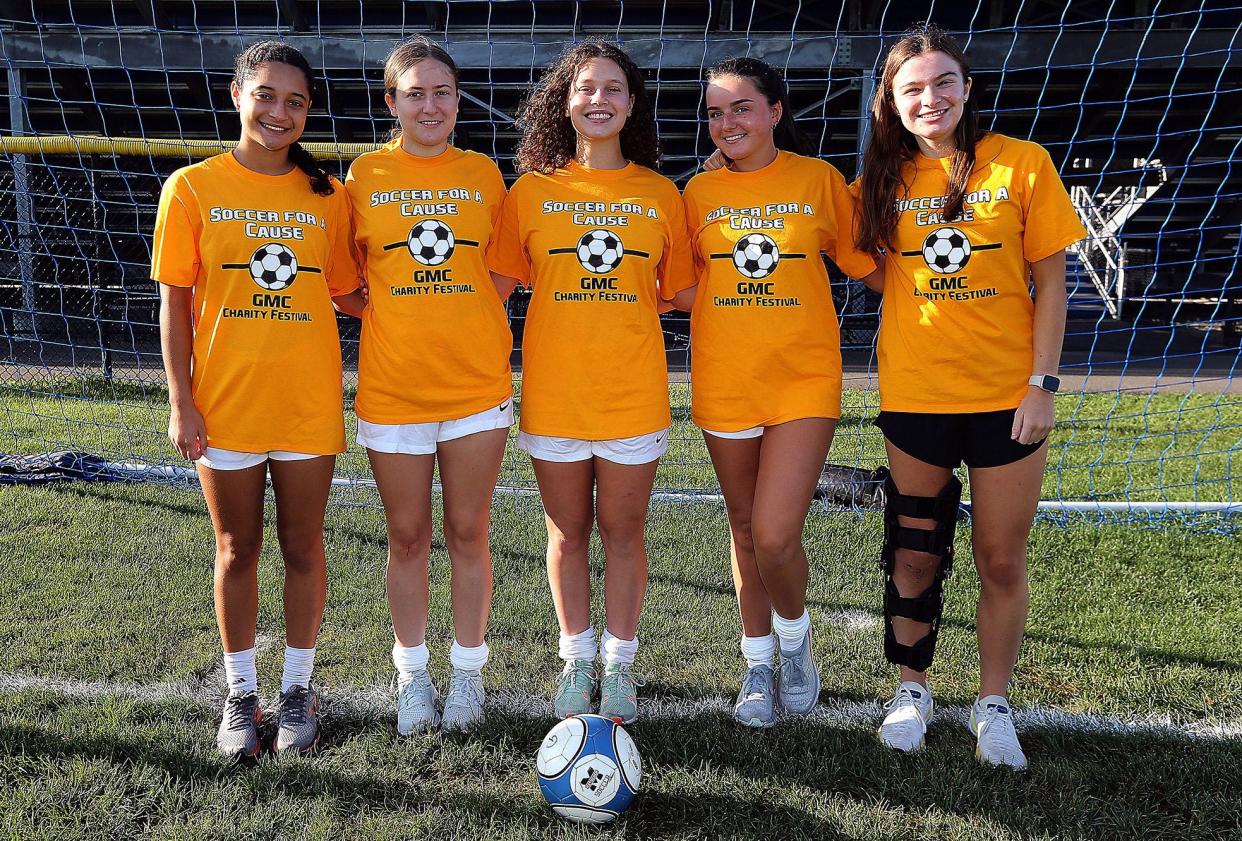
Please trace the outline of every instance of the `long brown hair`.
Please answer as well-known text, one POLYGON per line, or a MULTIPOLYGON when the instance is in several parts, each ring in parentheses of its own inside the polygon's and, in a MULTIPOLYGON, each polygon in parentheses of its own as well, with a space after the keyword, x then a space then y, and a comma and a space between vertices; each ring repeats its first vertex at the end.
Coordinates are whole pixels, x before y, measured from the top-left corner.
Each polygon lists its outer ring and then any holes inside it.
POLYGON ((647 95, 641 72, 629 55, 617 45, 605 41, 591 40, 575 45, 564 52, 555 65, 548 70, 518 112, 517 123, 524 133, 515 154, 518 173, 533 171, 548 173, 569 163, 577 155, 577 135, 566 112, 569 90, 579 69, 591 59, 609 59, 618 65, 625 75, 629 92, 634 98, 633 108, 623 127, 619 138, 623 157, 627 160, 654 169, 660 161, 660 147, 653 107, 647 95))
MULTIPOLYGON (((856 244, 860 250, 871 252, 883 247, 891 250, 898 219, 896 204, 899 190, 909 190, 902 178, 902 166, 914 160, 918 153, 917 143, 913 135, 905 129, 896 110, 893 89, 894 78, 904 63, 917 56, 932 52, 943 52, 958 64, 965 84, 972 72, 962 50, 952 37, 933 24, 923 24, 905 33, 892 47, 887 54, 871 106, 870 134, 861 171, 860 221, 856 244)), ((976 145, 983 135, 978 128, 977 98, 972 96, 964 100, 962 116, 954 132, 955 150, 952 155, 949 181, 943 215, 947 221, 962 213, 967 180, 975 164, 976 145)))

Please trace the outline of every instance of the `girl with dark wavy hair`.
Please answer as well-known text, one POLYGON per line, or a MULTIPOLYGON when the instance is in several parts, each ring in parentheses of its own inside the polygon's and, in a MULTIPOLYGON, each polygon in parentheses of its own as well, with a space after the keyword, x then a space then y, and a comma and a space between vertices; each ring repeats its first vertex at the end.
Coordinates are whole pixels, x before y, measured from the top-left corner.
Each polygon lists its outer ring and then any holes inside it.
POLYGON ((508 194, 488 259, 499 284, 525 283, 533 288, 524 333, 519 446, 531 455, 546 514, 548 574, 560 628, 559 654, 565 663, 553 704, 559 717, 589 712, 598 689, 600 714, 630 723, 637 717, 636 688, 642 681, 631 669, 638 648, 637 625, 648 578, 643 526, 658 462, 667 447, 671 422, 663 337, 658 314, 677 292, 693 282, 682 198, 673 183, 653 170, 659 158, 655 121, 640 72, 626 53, 612 43, 588 42, 570 48, 546 74, 521 111, 520 122, 525 133, 517 155, 523 173, 508 194), (600 647, 591 620, 588 544, 596 522, 606 557, 605 592, 606 622, 600 647), (594 663, 601 647, 604 669, 601 677, 594 663))
POLYGON ((871 257, 853 247, 854 200, 841 174, 828 163, 804 155, 807 147, 794 126, 785 81, 777 70, 756 58, 735 58, 714 65, 706 74, 706 114, 709 134, 728 166, 697 175, 686 187, 685 194, 698 285, 677 295, 677 306, 691 310, 693 419, 702 430, 723 492, 730 525, 732 566, 742 625, 742 652, 747 664, 733 715, 741 725, 771 727, 779 711, 808 714, 817 703, 821 681, 812 654, 810 617, 806 607, 808 560, 801 537, 813 494, 841 412, 842 365, 838 324, 823 253, 853 277, 862 277, 876 270, 871 257))
POLYGON ((358 277, 350 236, 350 209, 346 193, 297 142, 304 129, 313 94, 313 73, 305 58, 289 45, 267 40, 248 47, 237 59, 230 95, 241 120, 241 138, 233 151, 176 171, 163 186, 155 228, 152 273, 161 290, 161 338, 171 406, 169 437, 180 455, 195 462, 215 531, 215 603, 229 690, 217 739, 219 751, 235 759, 258 756, 260 707, 255 666, 255 644, 258 609, 257 567, 262 543, 264 502, 269 471, 276 502, 277 532, 285 568, 284 601, 286 644, 274 751, 309 752, 317 745, 319 697, 311 684, 316 642, 327 593, 322 525, 336 456, 346 448, 342 411, 342 364, 334 307, 357 297, 358 277))
POLYGON ((970 67, 956 41, 934 26, 924 25, 902 37, 887 54, 871 110, 871 133, 860 180, 859 248, 885 251, 884 273, 870 284, 884 295, 878 349, 881 410, 876 422, 884 434, 890 466, 882 557, 885 576, 885 657, 900 668, 900 682, 878 734, 884 743, 903 752, 920 748, 934 707, 927 679, 939 628, 962 487, 953 471, 965 462, 971 486, 972 549, 981 584, 977 620, 981 685, 969 719, 980 761, 1019 768, 1026 766, 1007 698, 1028 612, 1027 542, 1042 483, 1065 320, 1065 249, 1086 235, 1047 151, 1033 143, 979 130, 970 67))

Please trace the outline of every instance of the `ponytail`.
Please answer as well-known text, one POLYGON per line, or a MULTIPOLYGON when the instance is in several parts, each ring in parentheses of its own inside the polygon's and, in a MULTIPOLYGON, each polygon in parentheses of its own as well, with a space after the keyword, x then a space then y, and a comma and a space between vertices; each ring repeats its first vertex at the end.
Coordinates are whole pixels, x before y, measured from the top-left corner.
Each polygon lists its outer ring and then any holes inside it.
POLYGON ((310 177, 310 184, 313 191, 322 196, 328 196, 334 194, 334 189, 327 171, 323 169, 313 155, 297 142, 293 142, 288 149, 289 159, 299 169, 310 177))

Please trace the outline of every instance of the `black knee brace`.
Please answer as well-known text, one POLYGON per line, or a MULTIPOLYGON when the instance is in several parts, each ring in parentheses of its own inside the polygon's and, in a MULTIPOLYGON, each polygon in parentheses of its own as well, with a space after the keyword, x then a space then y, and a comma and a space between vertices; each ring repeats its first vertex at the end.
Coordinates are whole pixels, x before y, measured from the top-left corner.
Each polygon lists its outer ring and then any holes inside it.
POLYGON ((954 476, 936 497, 920 497, 901 494, 890 476, 885 479, 884 542, 881 552, 881 565, 885 574, 884 610, 885 628, 885 656, 888 661, 921 672, 929 667, 933 658, 944 605, 944 583, 952 571, 953 545, 962 489, 960 481, 954 476), (940 556, 940 562, 933 581, 922 594, 911 598, 900 596, 893 577, 897 549, 906 549, 940 556), (904 645, 896 641, 892 619, 895 615, 931 625, 929 632, 914 645, 904 645), (898 516, 932 520, 936 523, 932 530, 899 525, 898 516))

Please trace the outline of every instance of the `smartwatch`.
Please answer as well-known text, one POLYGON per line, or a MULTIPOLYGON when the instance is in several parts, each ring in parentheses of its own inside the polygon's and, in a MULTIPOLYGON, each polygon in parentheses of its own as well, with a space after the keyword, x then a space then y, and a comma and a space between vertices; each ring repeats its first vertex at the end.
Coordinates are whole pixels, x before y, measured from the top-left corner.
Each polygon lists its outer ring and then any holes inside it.
POLYGON ((1031 375, 1027 384, 1035 386, 1046 392, 1054 394, 1057 393, 1060 385, 1060 379, 1056 376, 1044 374, 1031 375))

